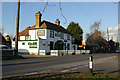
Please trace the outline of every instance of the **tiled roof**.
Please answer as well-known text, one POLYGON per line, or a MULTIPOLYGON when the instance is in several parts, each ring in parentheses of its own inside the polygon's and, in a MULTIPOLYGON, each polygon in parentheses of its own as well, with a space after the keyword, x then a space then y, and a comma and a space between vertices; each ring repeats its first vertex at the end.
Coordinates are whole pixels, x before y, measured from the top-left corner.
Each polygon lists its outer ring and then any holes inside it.
POLYGON ((7 43, 7 42, 1 33, 0 34, 0 38, 3 38, 1 40, 3 41, 0 41, 0 45, 6 45, 7 43))
POLYGON ((29 30, 28 29, 32 28, 30 26, 28 27, 24 30, 19 33, 19 36, 28 36, 29 34, 29 30))
POLYGON ((60 32, 62 32, 70 34, 66 29, 59 25, 54 24, 47 21, 42 21, 41 25, 42 24, 40 27, 40 28, 44 28, 54 30, 60 32))
POLYGON ((65 28, 59 25, 54 24, 50 22, 44 20, 41 22, 41 26, 38 28, 35 27, 35 25, 31 28, 28 29, 47 29, 54 30, 60 32, 62 32, 70 34, 65 28))
POLYGON ((20 41, 20 36, 28 36, 29 34, 29 29, 42 29, 40 28, 44 29, 48 29, 53 30, 60 32, 62 32, 70 34, 66 29, 59 25, 54 24, 44 20, 41 22, 41 26, 38 28, 36 28, 36 25, 35 25, 31 27, 30 26, 28 27, 24 30, 19 33, 18 41, 19 39, 20 41))
MULTIPOLYGON (((31 27, 30 26, 23 30, 24 31, 19 32, 18 40, 20 40, 20 36, 29 36, 29 30, 27 29, 34 29, 35 27, 35 25, 31 27)), ((14 42, 15 38, 15 36, 13 39, 14 42)))
POLYGON ((103 36, 97 35, 94 33, 88 37, 86 41, 86 44, 91 45, 93 45, 94 44, 94 45, 98 46, 99 44, 97 43, 101 41, 101 45, 107 45, 109 43, 103 38, 101 37, 103 36), (92 44, 92 43, 93 43, 93 44, 92 44))

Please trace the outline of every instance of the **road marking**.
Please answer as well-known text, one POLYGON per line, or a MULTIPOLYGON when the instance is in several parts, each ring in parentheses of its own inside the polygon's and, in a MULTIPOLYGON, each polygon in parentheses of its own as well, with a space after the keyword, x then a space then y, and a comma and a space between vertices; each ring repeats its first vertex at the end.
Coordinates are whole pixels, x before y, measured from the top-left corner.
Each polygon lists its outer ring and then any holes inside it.
POLYGON ((64 71, 60 71, 63 72, 67 72, 71 70, 62 70, 64 71))
POLYGON ((44 73, 52 71, 53 70, 44 70, 46 71, 42 71, 39 73, 44 73))
POLYGON ((23 75, 29 75, 38 74, 38 72, 32 72, 34 73, 29 73, 23 75))
POLYGON ((79 68, 73 68, 70 70, 74 70, 79 68))

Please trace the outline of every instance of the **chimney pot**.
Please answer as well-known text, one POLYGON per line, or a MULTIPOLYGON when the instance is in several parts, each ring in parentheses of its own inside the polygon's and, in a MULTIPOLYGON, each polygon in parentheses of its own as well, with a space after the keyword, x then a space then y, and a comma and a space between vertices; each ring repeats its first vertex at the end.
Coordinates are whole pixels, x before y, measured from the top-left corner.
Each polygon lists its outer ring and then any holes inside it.
POLYGON ((38 12, 35 14, 36 18, 36 28, 39 28, 41 25, 41 18, 42 14, 39 12, 41 11, 38 12))
POLYGON ((59 19, 56 19, 55 23, 56 25, 60 25, 60 23, 59 19))

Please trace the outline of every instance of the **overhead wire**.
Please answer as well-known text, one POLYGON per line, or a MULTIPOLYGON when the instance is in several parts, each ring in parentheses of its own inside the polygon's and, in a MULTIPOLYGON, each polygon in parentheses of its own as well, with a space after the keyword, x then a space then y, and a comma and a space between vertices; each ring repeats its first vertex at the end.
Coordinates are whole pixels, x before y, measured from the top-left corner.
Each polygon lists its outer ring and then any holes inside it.
POLYGON ((60 12, 62 16, 65 20, 66 21, 62 23, 66 24, 67 23, 67 19, 66 18, 63 14, 61 6, 61 0, 59 0, 59 4, 60 12))

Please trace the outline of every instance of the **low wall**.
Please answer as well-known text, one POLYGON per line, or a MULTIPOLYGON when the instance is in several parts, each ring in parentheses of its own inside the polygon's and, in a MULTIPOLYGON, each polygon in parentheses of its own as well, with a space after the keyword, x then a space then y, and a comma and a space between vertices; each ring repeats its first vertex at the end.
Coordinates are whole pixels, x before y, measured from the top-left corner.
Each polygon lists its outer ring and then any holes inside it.
POLYGON ((12 56, 13 54, 13 49, 2 49, 4 50, 0 49, 0 51, 2 54, 1 53, 2 57, 5 56, 12 56))
POLYGON ((85 54, 89 54, 90 52, 90 50, 51 50, 50 54, 54 56, 59 56, 61 52, 63 55, 72 55, 74 53, 76 55, 85 54))
POLYGON ((2 55, 2 60, 6 60, 17 59, 23 59, 23 57, 19 55, 14 55, 13 52, 15 50, 11 49, 2 49, 4 50, 0 49, 1 56, 0 54, 1 57, 2 55))

